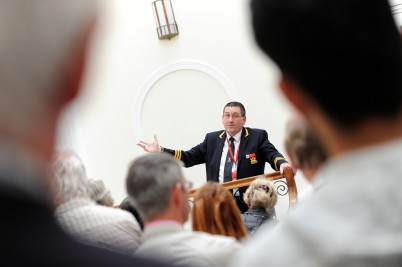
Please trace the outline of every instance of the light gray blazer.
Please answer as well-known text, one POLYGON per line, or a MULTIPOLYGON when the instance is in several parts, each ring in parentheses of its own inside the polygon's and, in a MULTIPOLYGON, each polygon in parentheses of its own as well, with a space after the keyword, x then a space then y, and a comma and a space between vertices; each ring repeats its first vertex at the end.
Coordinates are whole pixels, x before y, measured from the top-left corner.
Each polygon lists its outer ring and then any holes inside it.
POLYGON ((136 255, 154 258, 180 266, 213 267, 223 267, 228 266, 229 262, 239 251, 242 246, 235 238, 218 235, 212 235, 207 233, 188 230, 183 229, 182 225, 171 223, 161 224, 150 226, 144 230, 142 243, 136 252, 136 255))

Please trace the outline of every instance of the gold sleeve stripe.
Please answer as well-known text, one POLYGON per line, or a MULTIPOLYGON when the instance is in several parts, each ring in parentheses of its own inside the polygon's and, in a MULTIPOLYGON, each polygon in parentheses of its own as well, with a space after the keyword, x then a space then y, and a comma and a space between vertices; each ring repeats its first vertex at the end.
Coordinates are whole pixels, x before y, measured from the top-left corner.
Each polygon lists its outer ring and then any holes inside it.
POLYGON ((274 161, 274 165, 276 169, 276 171, 279 171, 279 169, 277 165, 277 161, 280 160, 285 160, 286 162, 286 159, 282 157, 276 157, 274 161))
POLYGON ((180 150, 175 150, 174 158, 177 160, 181 160, 182 151, 180 150))
POLYGON ((224 130, 219 136, 219 138, 222 138, 225 132, 224 130))

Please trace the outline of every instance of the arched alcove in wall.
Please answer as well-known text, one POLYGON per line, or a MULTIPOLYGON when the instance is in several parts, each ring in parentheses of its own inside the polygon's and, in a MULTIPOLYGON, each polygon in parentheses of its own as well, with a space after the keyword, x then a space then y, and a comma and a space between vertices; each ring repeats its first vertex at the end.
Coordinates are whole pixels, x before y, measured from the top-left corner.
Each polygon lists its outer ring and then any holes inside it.
MULTIPOLYGON (((179 61, 163 67, 154 72, 144 83, 140 89, 134 108, 134 128, 137 141, 143 139, 144 135, 144 119, 147 119, 146 114, 150 108, 156 112, 160 112, 165 113, 164 116, 175 115, 192 112, 194 114, 200 114, 206 109, 211 110, 211 106, 218 104, 220 110, 227 101, 235 100, 239 100, 239 95, 227 77, 219 70, 215 67, 208 64, 196 61, 179 61), (174 97, 167 99, 159 99, 155 96, 163 85, 174 97), (168 113, 163 111, 167 109, 171 111, 168 113)), ((189 126, 187 119, 183 121, 183 127, 189 126)), ((213 118, 205 116, 200 116, 209 119, 213 118)), ((201 123, 206 124, 205 118, 201 123)), ((165 91, 164 93, 159 95, 166 95, 165 91)), ((193 118, 189 115, 188 119, 193 118)), ((215 113, 215 117, 218 117, 215 113)))
MULTIPOLYGON (((239 100, 239 95, 227 77, 215 67, 198 61, 179 61, 165 66, 155 71, 142 85, 135 103, 133 118, 135 136, 137 141, 141 140, 152 141, 154 133, 158 135, 159 143, 168 148, 187 150, 201 142, 207 132, 222 129, 221 118, 222 108, 228 101, 239 100)), ((198 186, 206 181, 204 164, 184 169, 184 175, 198 186)))

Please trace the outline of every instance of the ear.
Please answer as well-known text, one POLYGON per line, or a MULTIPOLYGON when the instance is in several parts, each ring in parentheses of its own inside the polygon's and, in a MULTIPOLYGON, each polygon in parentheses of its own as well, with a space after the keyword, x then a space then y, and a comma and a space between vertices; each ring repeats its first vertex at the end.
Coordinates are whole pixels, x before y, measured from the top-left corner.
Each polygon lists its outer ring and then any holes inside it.
POLYGON ((307 109, 309 105, 308 97, 303 93, 298 85, 292 80, 290 78, 286 76, 282 76, 281 80, 279 82, 279 86, 282 92, 288 100, 298 111, 304 115, 306 114, 307 109))
POLYGON ((174 187, 172 187, 171 192, 171 199, 175 207, 179 206, 182 200, 182 196, 181 198, 182 192, 182 187, 180 183, 176 183, 174 187))
POLYGON ((95 18, 93 18, 87 26, 82 32, 82 37, 78 39, 77 43, 73 50, 70 58, 66 63, 66 68, 64 82, 65 95, 64 99, 65 103, 69 102, 77 96, 80 90, 82 81, 84 76, 84 72, 86 67, 88 50, 91 37, 95 27, 95 18))

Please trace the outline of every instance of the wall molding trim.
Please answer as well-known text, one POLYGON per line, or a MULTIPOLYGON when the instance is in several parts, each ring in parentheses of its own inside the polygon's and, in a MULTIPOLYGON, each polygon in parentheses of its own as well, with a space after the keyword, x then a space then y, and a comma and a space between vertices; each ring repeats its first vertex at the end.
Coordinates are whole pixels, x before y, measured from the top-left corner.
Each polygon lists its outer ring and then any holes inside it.
POLYGON ((134 105, 134 128, 136 137, 136 141, 142 140, 143 136, 141 122, 141 113, 144 101, 148 93, 157 82, 164 77, 174 72, 184 70, 193 70, 201 72, 210 76, 216 80, 222 87, 226 93, 229 97, 230 101, 240 101, 240 97, 232 84, 222 71, 212 65, 197 61, 187 60, 179 61, 166 65, 160 68, 153 73, 148 78, 143 84, 139 90, 137 98, 134 105))

